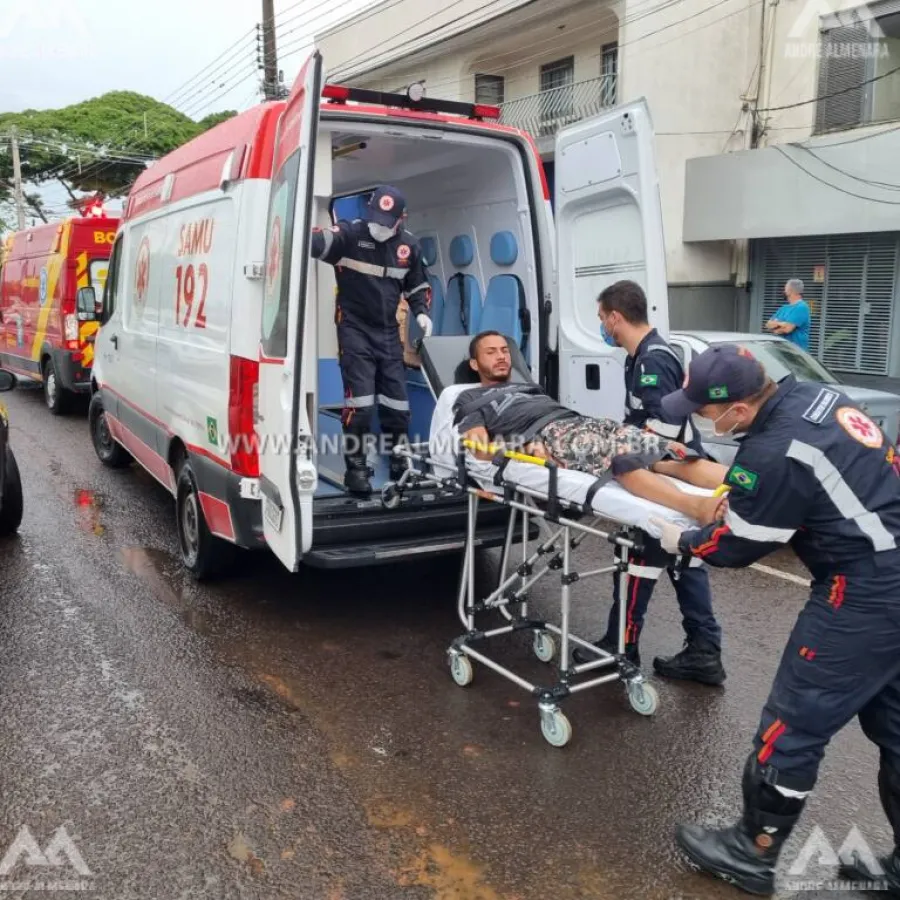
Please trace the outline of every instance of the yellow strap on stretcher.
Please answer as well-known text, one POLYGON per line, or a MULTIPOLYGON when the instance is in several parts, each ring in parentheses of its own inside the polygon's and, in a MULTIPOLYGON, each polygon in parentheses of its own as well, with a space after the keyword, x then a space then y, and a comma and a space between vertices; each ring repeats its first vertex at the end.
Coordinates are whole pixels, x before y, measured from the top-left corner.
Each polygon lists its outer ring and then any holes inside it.
POLYGON ((545 466, 548 464, 549 460, 533 456, 510 450, 506 450, 498 445, 486 445, 470 441, 463 441, 463 445, 468 449, 478 452, 485 452, 495 456, 499 451, 506 458, 511 460, 545 466))
POLYGON ((722 484, 717 487, 713 493, 713 497, 721 497, 730 492, 730 488, 727 484, 722 484))

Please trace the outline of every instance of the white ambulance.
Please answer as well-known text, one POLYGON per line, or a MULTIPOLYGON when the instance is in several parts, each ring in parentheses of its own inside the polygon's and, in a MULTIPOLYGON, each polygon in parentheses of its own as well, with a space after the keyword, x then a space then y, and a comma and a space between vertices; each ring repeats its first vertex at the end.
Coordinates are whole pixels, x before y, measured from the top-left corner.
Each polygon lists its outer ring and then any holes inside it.
MULTIPOLYGON (((575 410, 621 418, 623 407, 622 351, 608 347, 600 337, 595 297, 607 284, 626 277, 640 282, 650 297, 653 325, 668 332, 665 257, 651 121, 642 100, 562 128, 556 135, 555 223, 540 155, 530 135, 500 124, 498 108, 321 85, 322 57, 316 52, 306 61, 288 100, 263 104, 221 124, 158 161, 138 178, 127 201, 112 255, 95 350, 89 429, 100 460, 112 467, 138 462, 173 495, 184 564, 199 578, 210 576, 236 555, 234 548, 269 548, 288 569, 365 565, 460 551, 465 540, 466 501, 436 491, 406 495, 398 508, 386 508, 377 489, 387 480, 387 459, 370 458, 375 494, 365 500, 344 490, 339 418, 343 397, 336 340, 334 269, 309 257, 311 228, 354 216, 373 188, 382 183, 397 186, 408 198, 408 226, 422 245, 433 290, 434 334, 426 344, 466 347, 466 336, 494 327, 517 343, 534 379, 575 410)), ((408 367, 412 440, 426 440, 438 386, 426 370, 408 367)), ((478 530, 483 548, 503 542, 508 512, 487 503, 478 530)))

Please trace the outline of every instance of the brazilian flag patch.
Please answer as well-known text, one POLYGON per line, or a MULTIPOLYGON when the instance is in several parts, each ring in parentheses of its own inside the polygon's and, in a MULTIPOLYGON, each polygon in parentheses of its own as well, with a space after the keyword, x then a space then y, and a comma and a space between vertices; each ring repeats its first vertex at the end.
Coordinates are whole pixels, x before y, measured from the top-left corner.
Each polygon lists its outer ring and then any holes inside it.
POLYGON ((659 381, 659 376, 656 374, 642 374, 640 380, 640 386, 657 386, 659 381))
POLYGON ((214 445, 218 443, 218 439, 217 420, 212 417, 207 417, 207 433, 208 441, 214 445))
POLYGON ((718 400, 727 399, 728 395, 728 390, 726 386, 722 385, 718 386, 709 387, 708 395, 711 400, 718 400))
POLYGON ((757 486, 759 474, 746 469, 739 465, 735 465, 729 471, 726 476, 726 481, 731 484, 744 490, 749 493, 754 492, 757 486))

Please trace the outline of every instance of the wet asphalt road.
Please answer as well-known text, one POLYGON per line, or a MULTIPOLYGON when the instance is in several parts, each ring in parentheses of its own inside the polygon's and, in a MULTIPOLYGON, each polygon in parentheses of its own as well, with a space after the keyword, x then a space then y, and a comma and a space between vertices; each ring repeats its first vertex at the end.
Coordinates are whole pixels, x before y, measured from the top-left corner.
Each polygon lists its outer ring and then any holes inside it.
MULTIPOLYGON (((106 471, 93 454, 83 411, 54 419, 34 389, 22 388, 4 396, 24 484, 27 510, 19 538, 0 546, 0 855, 25 824, 41 848, 64 825, 90 871, 20 864, 0 877, 0 890, 10 896, 47 897, 12 882, 79 879, 85 896, 115 899, 284 897, 315 900, 576 900, 706 900, 744 896, 687 868, 670 837, 680 820, 725 823, 738 811, 741 769, 782 647, 804 598, 803 587, 758 570, 713 573, 714 594, 726 636, 727 681, 723 689, 656 682, 662 703, 654 719, 633 712, 620 685, 607 685, 565 701, 575 736, 566 749, 553 748, 541 737, 535 703, 523 690, 482 668, 465 690, 448 677, 445 648, 461 629, 454 610, 458 567, 453 561, 363 571, 286 573, 268 556, 253 557, 228 583, 198 587, 179 569, 171 498, 141 470, 106 471)), ((877 755, 853 722, 831 745, 814 797, 782 860, 780 880, 816 824, 838 848, 853 823, 879 852, 889 845, 875 786, 877 755)), ((658 587, 642 646, 645 663, 681 647, 680 617, 667 581, 658 587)), ((608 582, 576 584, 575 629, 595 637, 607 611, 608 582)), ((543 670, 525 642, 503 642, 494 654, 530 678, 543 670)), ((535 605, 552 617, 558 609, 558 588, 547 579, 534 592, 535 605)), ((578 554, 588 569, 609 560, 606 547, 578 554)), ((842 892, 784 890, 779 897, 861 896, 842 892)), ((767 559, 766 564, 799 573, 793 559, 767 559)), ((814 880, 832 872, 812 864, 802 878, 814 880)), ((489 584, 491 560, 480 565, 479 582, 489 584)))

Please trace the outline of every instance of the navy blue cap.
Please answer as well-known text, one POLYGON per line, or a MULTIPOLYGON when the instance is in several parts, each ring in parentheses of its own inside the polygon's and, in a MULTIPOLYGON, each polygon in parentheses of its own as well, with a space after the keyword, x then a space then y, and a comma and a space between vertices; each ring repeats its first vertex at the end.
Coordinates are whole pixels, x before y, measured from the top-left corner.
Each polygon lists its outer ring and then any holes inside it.
POLYGON ((762 389, 766 380, 765 370, 756 358, 746 349, 733 344, 721 344, 708 349, 694 358, 690 365, 685 385, 681 390, 668 394, 661 402, 666 415, 676 418, 685 418, 706 404, 736 402, 754 395, 762 389))
POLYGON ((396 188, 389 186, 382 186, 376 189, 369 203, 367 211, 369 221, 388 227, 393 227, 406 211, 406 201, 404 197, 396 188))

